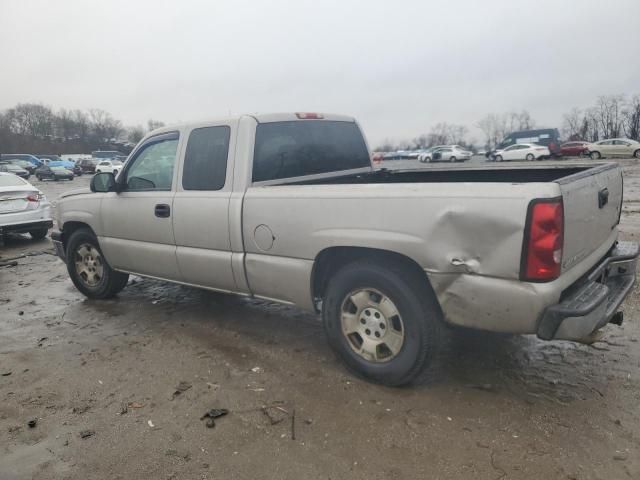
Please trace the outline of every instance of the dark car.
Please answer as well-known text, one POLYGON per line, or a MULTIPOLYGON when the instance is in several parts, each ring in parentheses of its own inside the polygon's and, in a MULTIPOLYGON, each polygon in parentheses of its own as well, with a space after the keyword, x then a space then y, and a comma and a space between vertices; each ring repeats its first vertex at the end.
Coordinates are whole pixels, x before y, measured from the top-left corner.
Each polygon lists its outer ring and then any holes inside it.
POLYGON ((40 180, 49 179, 57 181, 64 179, 73 180, 74 176, 73 172, 63 167, 57 166, 51 167, 44 165, 36 169, 35 176, 40 180))
POLYGON ((33 175, 35 168, 43 164, 43 162, 33 155, 27 154, 0 154, 0 161, 6 161, 18 164, 22 168, 27 169, 33 175), (31 168, 26 168, 27 164, 31 168))
POLYGON ((548 148, 552 156, 561 156, 560 141, 560 135, 558 129, 552 128, 550 129, 540 129, 520 131, 513 132, 506 136, 502 142, 496 146, 496 149, 486 154, 488 158, 494 159, 495 155, 495 150, 503 150, 511 145, 524 143, 541 145, 548 148))
POLYGON ((92 159, 83 159, 79 161, 75 164, 80 168, 83 173, 91 173, 91 174, 95 173, 97 163, 98 163, 96 160, 92 159))
POLYGON ((570 141, 572 142, 567 142, 561 145, 560 149, 562 156, 582 156, 588 154, 588 142, 580 141, 570 141))
POLYGON ((10 163, 0 163, 0 172, 4 172, 13 174, 22 178, 27 179, 30 177, 30 173, 26 170, 17 165, 10 163))
POLYGON ((30 175, 34 173, 35 171, 36 166, 25 160, 15 159, 10 159, 6 160, 0 160, 0 164, 11 164, 19 167, 29 172, 30 175))

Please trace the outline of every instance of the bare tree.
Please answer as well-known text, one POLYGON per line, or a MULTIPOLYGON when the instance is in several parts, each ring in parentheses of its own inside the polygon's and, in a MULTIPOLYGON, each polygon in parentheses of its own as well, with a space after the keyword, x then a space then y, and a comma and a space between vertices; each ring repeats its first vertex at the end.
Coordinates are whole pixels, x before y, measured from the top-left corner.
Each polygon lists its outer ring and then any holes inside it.
POLYGON ((598 97, 596 104, 595 111, 600 130, 604 138, 612 138, 619 137, 622 130, 622 107, 624 103, 624 95, 608 95, 598 97))
POLYGON ((11 131, 20 135, 28 135, 38 137, 43 137, 51 135, 53 131, 53 122, 54 116, 52 110, 47 106, 40 104, 25 103, 19 104, 6 112, 9 119, 11 131))
POLYGON ((150 119, 147 121, 147 125, 148 131, 152 131, 154 130, 165 126, 165 123, 161 121, 150 119))
POLYGON ((143 138, 145 134, 145 130, 142 126, 138 125, 139 126, 127 127, 127 140, 132 143, 137 143, 143 138))
POLYGON ((509 115, 501 115, 493 113, 487 115, 477 123, 477 127, 485 134, 485 141, 487 148, 492 149, 511 131, 509 121, 510 120, 509 115))
POLYGON ((574 107, 567 113, 563 115, 563 124, 562 129, 564 138, 571 140, 582 140, 585 138, 582 131, 584 116, 582 111, 578 108, 574 107))
POLYGON ((629 139, 640 140, 640 94, 635 94, 626 104, 622 114, 623 118, 623 126, 625 134, 629 139))

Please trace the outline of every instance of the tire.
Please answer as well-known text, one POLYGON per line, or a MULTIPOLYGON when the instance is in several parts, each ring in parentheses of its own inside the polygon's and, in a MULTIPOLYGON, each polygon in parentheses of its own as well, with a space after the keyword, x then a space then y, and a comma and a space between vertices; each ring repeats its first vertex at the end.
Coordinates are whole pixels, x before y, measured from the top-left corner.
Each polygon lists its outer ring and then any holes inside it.
POLYGON ((596 160, 600 159, 601 158, 601 154, 599 152, 595 151, 591 152, 590 151, 590 155, 591 159, 596 160))
POLYGON ((34 240, 41 240, 45 238, 47 236, 48 230, 47 228, 42 228, 38 229, 30 230, 29 233, 34 240))
POLYGON ((455 163, 457 160, 455 156, 451 156, 453 157, 450 157, 450 162, 455 163))
POLYGON ((43 180, 41 176, 37 175, 36 174, 36 178, 40 181, 42 181, 43 180))
POLYGON ((503 161, 503 157, 500 155, 496 155, 495 157, 495 161, 497 162, 501 162, 503 161))
POLYGON ((59 181, 59 178, 56 176, 54 176, 53 179, 55 181, 59 181))
POLYGON ((376 263, 362 260, 346 265, 331 278, 323 302, 323 324, 330 346, 350 371, 373 382, 391 386, 405 385, 416 379, 435 357, 437 348, 441 343, 443 321, 441 311, 434 294, 425 277, 401 265, 387 261, 376 263), (376 357, 382 357, 388 350, 387 358, 365 358, 364 354, 356 352, 358 338, 362 341, 361 346, 378 343, 374 350, 376 357), (357 332, 348 335, 342 332, 346 309, 350 309, 348 315, 352 317, 351 325, 361 330, 366 339, 357 332), (402 337, 401 343, 389 343, 393 348, 386 347, 385 338, 392 340, 400 333, 402 337), (355 296, 362 305, 362 298, 374 305, 360 308, 351 300, 355 296), (379 310, 374 306, 384 304, 388 306, 379 310), (391 304, 380 301, 381 297, 389 300, 391 304), (366 322, 363 326, 365 315, 369 315, 366 322), (390 318, 385 318, 385 309, 390 318), (395 311, 397 315, 389 314, 395 311), (372 331, 366 328, 377 329, 372 331))
POLYGON ((529 161, 533 161, 535 160, 535 156, 532 154, 527 154, 526 156, 526 160, 529 161))
POLYGON ((113 170, 113 175, 116 176, 117 176, 118 172, 118 170, 113 170))
POLYGON ((640 149, 639 149, 635 151, 633 155, 635 158, 640 159, 640 149))
POLYGON ((100 169, 98 169, 94 172, 97 173, 102 173, 100 169))
POLYGON ((74 180, 74 177, 70 177, 69 180, 72 181, 74 180))
POLYGON ((82 228, 75 231, 68 240, 66 246, 67 268, 70 278, 78 290, 90 299, 105 299, 113 297, 126 286, 129 275, 124 273, 117 272, 111 268, 105 260, 96 237, 89 229, 82 228), (89 264, 79 260, 85 259, 89 264), (83 271, 77 268, 76 262, 83 271), (89 271, 92 267, 93 271, 89 271))

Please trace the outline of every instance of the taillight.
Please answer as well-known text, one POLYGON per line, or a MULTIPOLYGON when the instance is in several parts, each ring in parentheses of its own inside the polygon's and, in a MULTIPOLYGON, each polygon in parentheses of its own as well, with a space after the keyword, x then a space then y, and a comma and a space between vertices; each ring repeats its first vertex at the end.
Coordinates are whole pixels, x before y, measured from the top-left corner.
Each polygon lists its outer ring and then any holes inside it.
POLYGON ((304 112, 297 112, 296 115, 298 119, 323 119, 323 115, 319 114, 320 113, 304 112))
POLYGON ((561 271, 564 225, 564 216, 562 198, 532 201, 529 207, 525 232, 521 270, 521 280, 538 282, 549 281, 558 277, 561 271))
POLYGON ((38 202, 42 199, 42 195, 38 193, 32 193, 28 195, 27 195, 26 199, 30 202, 38 202))

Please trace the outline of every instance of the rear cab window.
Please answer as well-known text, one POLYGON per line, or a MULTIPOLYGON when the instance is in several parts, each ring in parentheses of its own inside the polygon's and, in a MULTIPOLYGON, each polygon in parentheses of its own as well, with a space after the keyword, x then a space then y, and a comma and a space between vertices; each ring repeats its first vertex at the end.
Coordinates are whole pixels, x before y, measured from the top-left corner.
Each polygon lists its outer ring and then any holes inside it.
POLYGON ((229 126, 213 126, 194 129, 189 136, 183 164, 182 183, 183 190, 219 190, 224 188, 226 176, 230 136, 231 130, 229 126))
POLYGON ((258 182, 298 177, 370 167, 369 154, 362 134, 356 123, 344 121, 314 120, 301 120, 257 124, 253 168, 253 181, 258 182))

